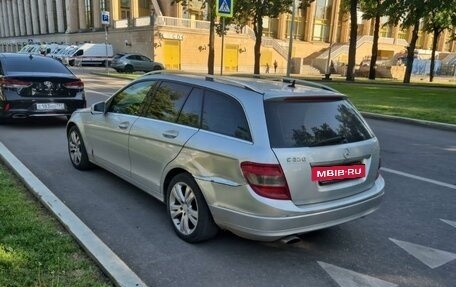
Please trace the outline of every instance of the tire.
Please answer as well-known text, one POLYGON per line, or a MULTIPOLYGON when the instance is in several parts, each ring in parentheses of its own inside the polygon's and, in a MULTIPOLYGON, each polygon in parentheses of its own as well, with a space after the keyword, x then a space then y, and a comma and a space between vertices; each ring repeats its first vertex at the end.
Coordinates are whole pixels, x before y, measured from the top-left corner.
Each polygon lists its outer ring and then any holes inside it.
POLYGON ((167 208, 167 212, 174 230, 179 237, 185 241, 191 243, 195 243, 207 240, 212 238, 218 233, 218 228, 213 219, 203 195, 197 184, 191 175, 186 173, 182 173, 177 175, 173 178, 168 186, 166 200, 167 208))
POLYGON ((132 73, 134 71, 133 66, 129 65, 127 65, 126 67, 125 65, 124 72, 127 73, 132 73))
POLYGON ((73 60, 71 60, 68 62, 69 66, 74 66, 75 65, 75 61, 73 60))
POLYGON ((163 69, 159 66, 154 66, 153 71, 156 71, 161 70, 163 69))
POLYGON ((67 137, 68 143, 68 150, 70 159, 72 164, 76 169, 81 170, 88 170, 93 168, 93 164, 89 161, 87 152, 82 138, 80 132, 76 126, 72 126, 69 130, 67 137))

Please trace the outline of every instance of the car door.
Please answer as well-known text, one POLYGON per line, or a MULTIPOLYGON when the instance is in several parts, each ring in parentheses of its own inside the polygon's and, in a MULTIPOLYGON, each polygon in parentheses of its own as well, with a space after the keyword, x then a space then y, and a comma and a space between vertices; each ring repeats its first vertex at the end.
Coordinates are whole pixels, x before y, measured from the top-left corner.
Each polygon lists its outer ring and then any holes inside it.
POLYGON ((199 118, 201 113, 202 95, 202 90, 198 88, 194 88, 190 85, 166 81, 161 83, 150 98, 150 102, 144 112, 144 116, 139 118, 134 124, 130 132, 130 153, 132 177, 136 184, 151 194, 155 194, 158 198, 162 198, 160 191, 160 183, 163 171, 169 162, 173 160, 181 150, 184 144, 197 132, 200 123, 199 118), (186 116, 179 116, 182 109, 186 116))
POLYGON ((144 72, 148 72, 153 70, 153 62, 148 58, 144 56, 140 55, 138 56, 140 59, 141 64, 141 68, 144 72))
POLYGON ((130 177, 130 163, 128 147, 128 137, 131 127, 138 118, 143 108, 146 96, 157 81, 152 80, 146 80, 131 84, 116 94, 108 101, 106 114, 93 115, 93 121, 87 126, 86 131, 87 136, 92 144, 92 153, 97 164, 98 164, 118 175, 124 177, 130 177))

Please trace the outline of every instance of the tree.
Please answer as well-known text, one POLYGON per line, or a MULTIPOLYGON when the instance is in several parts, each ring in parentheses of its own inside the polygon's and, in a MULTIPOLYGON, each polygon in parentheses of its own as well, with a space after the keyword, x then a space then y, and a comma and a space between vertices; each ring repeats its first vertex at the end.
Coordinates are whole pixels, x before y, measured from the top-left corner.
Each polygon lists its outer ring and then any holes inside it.
POLYGON ((403 83, 410 83, 411 75, 415 53, 416 42, 417 42, 421 19, 426 15, 427 11, 426 7, 435 0, 385 0, 385 4, 387 8, 387 14, 390 20, 387 22, 396 26, 399 25, 403 29, 407 29, 413 27, 412 36, 411 40, 407 49, 407 54, 406 69, 403 83))
MULTIPOLYGON (((214 47, 215 41, 215 29, 216 25, 215 23, 216 17, 215 10, 216 0, 201 0, 201 9, 206 9, 206 6, 208 11, 207 20, 210 22, 209 33, 208 63, 207 64, 208 70, 208 74, 213 75, 214 73, 215 51, 214 47)), ((170 3, 174 4, 179 3, 184 7, 188 7, 190 0, 174 0, 170 3)))
POLYGON ((350 16, 350 36, 348 61, 346 79, 348 81, 354 81, 355 79, 354 72, 356 61, 357 32, 358 26, 357 20, 358 0, 346 0, 346 5, 348 1, 349 6, 350 16))
MULTIPOLYGON (((260 69, 261 47, 263 31, 263 17, 276 18, 283 13, 289 13, 293 0, 238 0, 234 2, 234 13, 232 18, 226 19, 238 26, 238 28, 251 24, 255 35, 254 56, 254 74, 260 74, 260 69)), ((310 3, 315 0, 303 0, 303 3, 310 3)))
POLYGON ((361 11, 363 12, 363 19, 367 20, 374 19, 374 27, 373 42, 371 56, 370 64, 369 79, 376 79, 376 64, 378 56, 378 45, 380 33, 380 25, 381 17, 385 15, 386 9, 384 1, 380 0, 360 0, 361 11))
POLYGON ((433 82, 435 65, 435 55, 437 47, 438 39, 442 32, 449 30, 456 25, 456 1, 452 0, 453 3, 445 3, 442 1, 434 1, 428 5, 429 13, 424 19, 423 24, 423 30, 433 34, 432 52, 430 70, 430 82, 433 82))

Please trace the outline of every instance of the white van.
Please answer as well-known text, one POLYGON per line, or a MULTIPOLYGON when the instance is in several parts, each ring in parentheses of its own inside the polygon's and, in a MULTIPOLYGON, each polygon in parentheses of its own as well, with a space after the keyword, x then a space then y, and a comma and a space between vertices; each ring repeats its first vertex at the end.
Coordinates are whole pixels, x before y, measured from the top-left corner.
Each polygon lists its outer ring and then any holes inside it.
POLYGON ((109 66, 113 56, 113 49, 111 44, 105 44, 85 43, 80 46, 73 54, 67 56, 67 57, 63 62, 71 66, 78 65, 84 65, 88 64, 93 65, 100 65, 105 66, 107 62, 109 66))

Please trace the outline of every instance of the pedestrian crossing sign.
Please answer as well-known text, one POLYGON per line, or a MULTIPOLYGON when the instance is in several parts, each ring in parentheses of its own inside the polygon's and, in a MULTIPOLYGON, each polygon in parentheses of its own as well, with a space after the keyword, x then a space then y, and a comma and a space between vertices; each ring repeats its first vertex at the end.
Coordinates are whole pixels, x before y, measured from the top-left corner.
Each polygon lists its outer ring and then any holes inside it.
POLYGON ((226 17, 232 17, 233 15, 233 4, 234 0, 216 0, 216 14, 217 16, 226 17))

